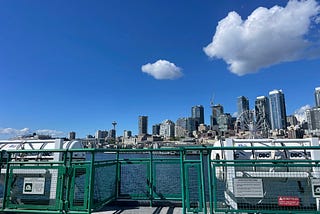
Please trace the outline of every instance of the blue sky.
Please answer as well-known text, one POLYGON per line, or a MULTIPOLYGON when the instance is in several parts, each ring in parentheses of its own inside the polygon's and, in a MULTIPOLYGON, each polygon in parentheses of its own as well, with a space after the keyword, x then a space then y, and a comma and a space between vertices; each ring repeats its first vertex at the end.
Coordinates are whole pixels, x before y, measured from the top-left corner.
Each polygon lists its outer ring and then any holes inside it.
POLYGON ((64 136, 70 131, 76 131, 79 138, 89 134, 94 134, 96 130, 108 130, 112 128, 112 122, 116 120, 118 136, 125 130, 131 130, 137 135, 138 115, 149 115, 149 133, 153 124, 159 123, 166 119, 176 121, 177 117, 190 117, 192 105, 201 105, 205 106, 205 122, 209 125, 210 101, 214 93, 214 102, 222 104, 227 112, 233 114, 236 110, 236 97, 243 95, 249 98, 251 109, 257 96, 266 95, 273 89, 282 89, 286 100, 287 114, 292 114, 306 105, 314 106, 314 88, 320 86, 319 35, 319 2, 314 0, 302 1, 283 1, 227 0, 223 1, 171 0, 152 1, 148 0, 68 1, 2 1, 0 8, 0 138, 7 138, 21 133, 36 132, 64 136))

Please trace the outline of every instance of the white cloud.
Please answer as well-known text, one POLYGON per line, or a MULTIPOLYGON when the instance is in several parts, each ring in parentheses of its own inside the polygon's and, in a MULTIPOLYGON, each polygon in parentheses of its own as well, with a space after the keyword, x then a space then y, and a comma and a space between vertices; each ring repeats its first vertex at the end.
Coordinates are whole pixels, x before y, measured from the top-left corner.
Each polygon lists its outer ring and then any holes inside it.
POLYGON ((0 135, 13 135, 15 136, 20 135, 24 135, 30 133, 30 129, 29 128, 25 128, 18 130, 20 129, 8 128, 0 128, 0 135))
POLYGON ((306 105, 304 106, 303 106, 298 109, 294 112, 294 116, 296 117, 299 122, 307 121, 306 120, 306 114, 305 112, 306 110, 311 108, 311 106, 310 105, 306 105))
POLYGON ((237 119, 238 115, 238 112, 234 112, 232 115, 232 117, 236 117, 237 119))
POLYGON ((183 75, 181 71, 182 69, 176 66, 175 64, 165 60, 158 60, 158 61, 152 64, 150 63, 146 64, 141 67, 142 72, 144 72, 152 76, 156 79, 161 80, 165 79, 169 79, 171 80, 179 78, 183 75))
POLYGON ((307 39, 310 28, 313 24, 317 24, 319 19, 320 8, 318 4, 315 0, 307 0, 303 1, 291 0, 285 7, 275 6, 269 9, 262 7, 257 8, 245 21, 234 11, 229 13, 227 17, 221 20, 218 24, 215 34, 211 43, 202 50, 210 57, 213 58, 223 59, 229 66, 229 70, 239 76, 256 72, 260 69, 279 63, 314 57, 319 57, 320 47, 307 39))
POLYGON ((47 129, 39 130, 32 130, 28 128, 19 129, 9 128, 0 128, 0 138, 6 138, 6 139, 14 137, 26 135, 34 133, 42 135, 49 135, 53 137, 62 137, 66 134, 64 132, 60 131, 47 129))

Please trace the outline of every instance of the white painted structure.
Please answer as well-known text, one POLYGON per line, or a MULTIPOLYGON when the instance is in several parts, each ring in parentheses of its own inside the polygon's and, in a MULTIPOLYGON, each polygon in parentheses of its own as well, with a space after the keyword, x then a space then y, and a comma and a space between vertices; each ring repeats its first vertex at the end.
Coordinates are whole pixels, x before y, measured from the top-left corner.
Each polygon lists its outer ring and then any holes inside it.
MULTIPOLYGON (((244 160, 320 160, 320 150, 316 149, 304 149, 304 147, 319 146, 319 138, 310 138, 306 139, 226 139, 226 141, 217 141, 214 146, 220 148, 216 150, 212 150, 211 156, 211 160, 225 160, 229 161, 244 160), (271 150, 265 149, 254 149, 254 147, 269 147, 271 150), (234 150, 224 150, 223 147, 234 147, 234 150), (290 149, 290 147, 299 147, 299 149, 290 149), (281 149, 271 149, 274 147, 281 147, 281 149)), ((268 167, 255 167, 254 164, 247 167, 223 166, 215 166, 216 177, 221 180, 225 181, 226 185, 225 198, 228 204, 234 209, 238 208, 237 202, 233 199, 237 192, 237 188, 236 184, 240 182, 242 178, 249 179, 250 182, 246 184, 245 188, 252 188, 256 193, 260 193, 259 189, 254 190, 254 186, 259 186, 258 184, 264 179, 290 178, 305 179, 311 180, 320 178, 320 167, 299 167, 299 163, 292 163, 294 167, 283 168, 279 167, 275 164, 275 167, 269 167, 272 162, 268 162, 268 167), (256 179, 255 184, 251 180, 256 179)), ((317 210, 320 210, 320 198, 316 198, 317 210)))
MULTIPOLYGON (((46 150, 59 149, 69 149, 67 150, 76 149, 83 149, 83 144, 79 141, 75 140, 69 141, 65 141, 62 139, 49 139, 47 140, 0 140, 0 151, 8 151, 31 150, 43 150, 43 152, 37 153, 36 152, 31 154, 29 153, 24 153, 23 157, 22 157, 23 152, 16 155, 15 154, 15 158, 23 158, 24 160, 50 161, 60 161, 62 157, 62 152, 46 152, 46 150)), ((73 159, 85 159, 85 152, 73 152, 73 159)))

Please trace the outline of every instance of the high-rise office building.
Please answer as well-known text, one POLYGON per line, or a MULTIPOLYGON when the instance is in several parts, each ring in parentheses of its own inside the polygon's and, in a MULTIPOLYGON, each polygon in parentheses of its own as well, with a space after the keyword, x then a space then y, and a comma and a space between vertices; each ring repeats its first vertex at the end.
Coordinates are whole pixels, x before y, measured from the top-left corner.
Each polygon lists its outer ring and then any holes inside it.
POLYGON ((148 116, 139 116, 139 122, 138 126, 139 130, 139 135, 143 135, 148 134, 148 116))
POLYGON ((116 130, 115 129, 111 129, 110 131, 109 129, 108 136, 109 137, 113 139, 117 138, 116 137, 116 130))
POLYGON ((186 137, 187 135, 187 118, 183 118, 185 117, 181 118, 178 118, 175 125, 175 136, 178 137, 186 137))
POLYGON ((218 118, 217 123, 218 121, 219 131, 223 131, 224 132, 230 129, 231 127, 231 120, 232 118, 230 114, 228 113, 224 113, 226 114, 221 114, 218 118))
POLYGON ((187 125, 186 129, 187 129, 188 136, 192 136, 193 131, 197 130, 196 123, 196 122, 195 118, 190 117, 188 118, 187 119, 187 125))
POLYGON ((165 120, 165 122, 164 120, 162 124, 161 122, 160 129, 160 135, 163 136, 163 137, 168 139, 169 138, 174 137, 175 131, 175 124, 170 120, 165 120))
POLYGON ((195 119, 196 123, 196 129, 199 125, 200 124, 204 124, 204 107, 201 105, 196 105, 198 106, 193 106, 191 110, 191 115, 192 115, 191 117, 195 119))
POLYGON ((76 132, 72 131, 73 132, 69 132, 69 140, 75 140, 76 136, 76 132))
POLYGON ((311 130, 320 130, 320 107, 316 107, 306 110, 306 114, 308 125, 308 129, 311 130))
POLYGON ((316 107, 320 107, 320 87, 316 87, 318 88, 315 88, 315 101, 316 107))
POLYGON ((237 98, 237 102, 238 116, 240 116, 243 112, 248 111, 249 111, 249 101, 246 97, 242 96, 241 96, 237 98))
POLYGON ((237 98, 237 104, 238 114, 238 118, 240 118, 240 120, 238 122, 241 124, 238 124, 241 130, 248 130, 247 122, 250 122, 251 118, 251 114, 249 110, 249 102, 248 98, 244 97, 245 96, 241 96, 237 98), (245 119, 246 118, 248 119, 245 119))
POLYGON ((160 135, 160 124, 156 124, 152 126, 152 135, 160 135))
POLYGON ((255 112, 256 122, 259 127, 261 127, 261 136, 266 138, 268 137, 268 133, 271 127, 270 120, 270 116, 269 101, 268 97, 264 96, 260 96, 256 98, 255 103, 255 112))
POLYGON ((282 90, 274 90, 269 92, 269 100, 270 114, 270 118, 271 126, 272 130, 281 129, 286 129, 287 125, 286 120, 286 110, 284 92, 283 94, 282 90))
POLYGON ((95 136, 95 138, 99 139, 104 138, 106 138, 108 135, 108 131, 97 130, 95 136))
POLYGON ((126 138, 131 138, 132 136, 132 132, 128 130, 124 130, 124 134, 123 137, 126 138))
POLYGON ((218 119, 220 115, 224 114, 224 110, 222 105, 218 104, 219 105, 215 105, 211 106, 212 110, 212 113, 210 123, 212 129, 213 127, 218 125, 218 119))
POLYGON ((269 101, 268 97, 264 96, 260 96, 256 98, 255 105, 255 113, 256 121, 261 121, 262 119, 264 123, 265 121, 270 127, 270 116, 269 101))

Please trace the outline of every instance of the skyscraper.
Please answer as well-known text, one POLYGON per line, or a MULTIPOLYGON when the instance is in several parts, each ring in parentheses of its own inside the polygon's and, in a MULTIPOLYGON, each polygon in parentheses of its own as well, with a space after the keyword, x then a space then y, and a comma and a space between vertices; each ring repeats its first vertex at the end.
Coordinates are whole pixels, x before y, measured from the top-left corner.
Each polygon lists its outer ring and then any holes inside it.
POLYGON ((148 116, 139 116, 139 125, 138 123, 139 129, 139 135, 143 135, 148 134, 148 116))
POLYGON ((152 135, 159 135, 160 133, 160 124, 156 124, 152 126, 152 135))
POLYGON ((76 136, 76 132, 72 131, 73 132, 69 132, 69 140, 75 140, 76 136))
POLYGON ((218 125, 218 120, 219 116, 223 114, 224 112, 223 106, 219 104, 217 105, 215 105, 211 106, 212 110, 212 112, 210 124, 212 128, 213 128, 213 127, 218 125))
POLYGON ((175 136, 178 137, 186 137, 187 135, 187 118, 178 118, 175 125, 175 136))
POLYGON ((306 114, 308 125, 308 129, 312 131, 313 130, 320 130, 320 107, 316 107, 306 110, 306 114))
POLYGON ((269 101, 268 97, 264 96, 260 96, 256 98, 255 103, 255 112, 256 122, 260 124, 259 125, 261 128, 262 133, 262 137, 268 137, 268 132, 270 128, 271 124, 270 123, 270 116, 269 101))
POLYGON ((187 121, 187 125, 186 127, 188 136, 192 136, 193 131, 197 130, 196 126, 196 122, 194 118, 190 117, 188 117, 186 123, 187 121))
POLYGON ((269 101, 268 97, 264 96, 260 96, 256 98, 255 105, 255 115, 257 119, 257 121, 261 120, 265 120, 268 124, 269 126, 270 124, 270 116, 269 101))
POLYGON ((249 101, 246 97, 242 96, 241 96, 237 98, 237 104, 238 112, 238 116, 245 111, 248 111, 249 109, 249 101))
POLYGON ((316 107, 320 107, 320 87, 316 87, 318 88, 315 88, 315 101, 316 107))
POLYGON ((170 120, 166 120, 162 122, 160 126, 160 135, 167 139, 173 137, 174 137, 175 131, 175 124, 170 120))
POLYGON ((242 96, 241 96, 237 98, 237 103, 238 115, 238 119, 241 115, 240 121, 237 122, 240 122, 240 126, 241 130, 247 130, 248 128, 245 123, 247 121, 243 118, 250 118, 248 119, 252 118, 250 117, 251 115, 249 111, 249 101, 246 97, 242 96))
POLYGON ((269 92, 269 96, 270 118, 271 126, 272 130, 279 129, 286 129, 287 125, 286 120, 286 110, 284 94, 283 94, 282 90, 274 90, 269 92))
POLYGON ((201 105, 196 105, 198 106, 193 106, 191 110, 193 111, 191 112, 192 118, 194 118, 196 122, 196 126, 197 128, 199 124, 204 124, 204 107, 201 105))
POLYGON ((108 135, 108 131, 97 130, 95 136, 95 138, 99 139, 104 138, 106 138, 108 135))
POLYGON ((219 115, 217 122, 219 127, 219 131, 223 131, 224 132, 230 129, 231 127, 231 118, 232 118, 230 114, 228 113, 223 114, 219 115))

